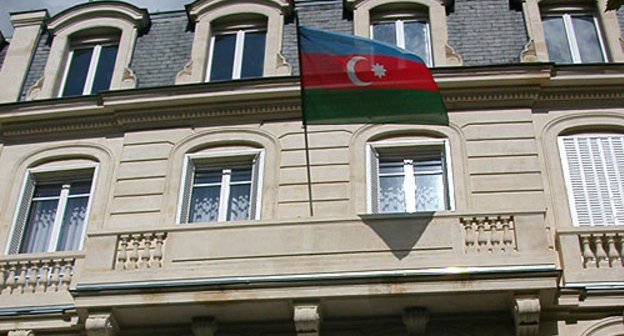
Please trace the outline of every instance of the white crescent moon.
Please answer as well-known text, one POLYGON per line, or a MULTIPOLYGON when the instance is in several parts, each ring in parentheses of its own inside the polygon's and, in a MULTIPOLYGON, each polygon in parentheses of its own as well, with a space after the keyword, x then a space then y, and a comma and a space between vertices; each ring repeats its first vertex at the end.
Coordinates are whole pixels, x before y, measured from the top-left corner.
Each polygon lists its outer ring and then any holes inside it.
POLYGON ((348 62, 346 67, 347 71, 347 74, 349 78, 352 82, 354 84, 357 86, 367 86, 371 84, 371 82, 364 82, 362 81, 356 76, 354 66, 355 68, 356 63, 361 60, 365 60, 365 57, 359 56, 353 56, 348 62))

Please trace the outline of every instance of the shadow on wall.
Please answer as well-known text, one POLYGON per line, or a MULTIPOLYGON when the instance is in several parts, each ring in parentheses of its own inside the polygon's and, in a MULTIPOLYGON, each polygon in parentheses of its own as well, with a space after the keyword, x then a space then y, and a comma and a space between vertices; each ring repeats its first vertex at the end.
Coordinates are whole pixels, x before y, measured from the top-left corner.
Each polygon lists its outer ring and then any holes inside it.
POLYGON ((435 212, 423 212, 416 215, 412 214, 394 214, 372 215, 365 215, 361 216, 363 222, 371 228, 385 243, 390 249, 396 258, 401 260, 407 256, 413 249, 432 220, 435 212))

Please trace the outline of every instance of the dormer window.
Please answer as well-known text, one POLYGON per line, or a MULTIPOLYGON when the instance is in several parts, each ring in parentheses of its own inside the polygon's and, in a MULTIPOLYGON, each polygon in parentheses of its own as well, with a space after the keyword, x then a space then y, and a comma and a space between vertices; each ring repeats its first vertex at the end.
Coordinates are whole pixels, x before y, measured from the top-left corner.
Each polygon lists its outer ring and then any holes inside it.
POLYGON ((67 97, 67 96, 86 95, 103 91, 109 90, 118 51, 118 43, 111 41, 102 41, 97 43, 78 45, 72 48, 68 56, 65 72, 60 91, 60 96, 67 97))
POLYGON ((417 7, 406 9, 396 9, 388 8, 376 9, 371 17, 372 22, 371 27, 371 38, 411 51, 420 57, 428 66, 432 66, 432 56, 431 47, 430 28, 426 13, 417 7))
POLYGON ((256 20, 246 20, 244 24, 217 24, 213 25, 213 33, 210 43, 210 56, 208 62, 207 73, 206 77, 208 81, 214 81, 258 77, 262 77, 264 68, 264 54, 266 39, 266 29, 262 19, 256 20))

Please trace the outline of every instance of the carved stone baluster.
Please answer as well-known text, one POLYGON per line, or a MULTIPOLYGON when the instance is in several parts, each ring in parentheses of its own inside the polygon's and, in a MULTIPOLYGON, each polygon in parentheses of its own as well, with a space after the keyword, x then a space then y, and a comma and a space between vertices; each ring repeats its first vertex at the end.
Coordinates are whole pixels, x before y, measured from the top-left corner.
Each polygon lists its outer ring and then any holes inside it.
POLYGON ((466 248, 467 252, 474 252, 476 249, 475 245, 476 243, 476 233, 474 229, 476 225, 476 219, 473 218, 473 220, 467 220, 465 223, 465 229, 466 239, 465 237, 466 248))
POLYGON ((119 251, 117 257, 117 261, 116 268, 121 270, 127 268, 127 265, 126 265, 128 258, 127 248, 128 244, 129 236, 123 235, 122 234, 119 238, 119 251))
POLYGON ((49 288, 48 292, 53 292, 57 291, 59 287, 60 277, 60 271, 61 269, 60 260, 52 260, 51 274, 49 288))
POLYGON ((491 237, 492 251, 495 252, 500 252, 501 250, 501 238, 498 230, 501 226, 501 219, 502 218, 498 217, 491 224, 491 237))
POLYGON ((590 243, 590 237, 586 235, 584 235, 579 238, 581 238, 582 252, 583 261, 583 265, 585 268, 590 267, 594 267, 597 265, 595 256, 591 248, 590 243))
POLYGON ((622 266, 622 262, 619 254, 616 248, 615 240, 615 236, 613 235, 609 235, 604 238, 606 238, 607 250, 607 254, 610 267, 618 267, 622 266))
POLYGON ((28 269, 27 264, 25 261, 23 264, 22 262, 19 268, 19 275, 17 278, 16 285, 15 289, 13 293, 16 294, 22 294, 25 288, 26 282, 26 276, 28 269))
POLYGON ((26 293, 34 293, 36 284, 37 282, 38 270, 40 266, 40 262, 39 261, 35 261, 33 262, 29 262, 27 266, 27 274, 26 283, 24 291, 26 293))
POLYGON ((597 264, 598 267, 606 267, 610 264, 609 263, 607 259, 607 255, 603 245, 602 236, 598 235, 596 236, 592 236, 592 243, 594 247, 597 264))
POLYGON ((488 220, 487 216, 485 219, 479 220, 477 225, 478 229, 478 251, 481 252, 485 252, 487 249, 488 238, 487 236, 486 227, 488 220))
POLYGON ((153 253, 153 267, 161 267, 162 265, 163 251, 164 233, 156 233, 155 236, 155 247, 153 253))
POLYGON ((0 293, 4 292, 4 291, 6 284, 6 276, 8 272, 7 265, 4 263, 0 263, 0 293))
POLYGON ((131 237, 130 238, 130 243, 132 246, 132 250, 129 256, 129 269, 136 269, 138 265, 139 252, 138 252, 140 241, 139 242, 140 236, 133 236, 131 237))
POLYGON ((61 284, 61 290, 67 290, 71 281, 72 275, 73 259, 66 259, 62 261, 63 266, 63 273, 61 279, 60 278, 61 284))
POLYGON ((14 263, 10 263, 8 266, 8 274, 6 279, 5 286, 6 286, 3 291, 2 294, 12 294, 16 284, 16 277, 17 265, 14 263))
POLYGON ((139 266, 142 268, 149 268, 150 266, 150 260, 152 247, 151 246, 151 241, 154 237, 150 234, 145 234, 147 235, 143 235, 143 250, 140 257, 141 258, 141 262, 139 266))
POLYGON ((504 219, 503 220, 503 242, 505 250, 505 252, 512 252, 513 250, 513 234, 512 230, 513 222, 513 218, 506 218, 504 219))
POLYGON ((41 264, 41 266, 39 270, 39 280, 38 285, 36 289, 36 293, 43 293, 46 291, 48 284, 49 272, 50 264, 48 260, 43 260, 41 264))
POLYGON ((620 258, 622 265, 623 267, 624 265, 624 237, 620 235, 618 235, 619 253, 620 258))

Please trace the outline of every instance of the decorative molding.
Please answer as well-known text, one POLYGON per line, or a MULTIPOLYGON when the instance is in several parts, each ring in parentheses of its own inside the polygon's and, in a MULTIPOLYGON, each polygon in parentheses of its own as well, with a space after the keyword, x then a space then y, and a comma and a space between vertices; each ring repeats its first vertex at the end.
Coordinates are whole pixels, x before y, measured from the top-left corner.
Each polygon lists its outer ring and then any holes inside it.
POLYGON ((429 316, 428 312, 426 308, 418 307, 409 307, 404 310, 402 317, 403 323, 404 323, 408 333, 408 335, 415 336, 424 336, 426 332, 426 327, 429 320, 429 316))
POLYGON ((176 84, 180 84, 193 82, 192 74, 193 72, 193 60, 189 60, 185 65, 182 70, 177 73, 175 81, 176 84))
POLYGON ((446 65, 451 66, 460 66, 463 64, 463 60, 461 56, 449 45, 445 43, 446 64, 446 65))
POLYGON ((191 328, 193 336, 213 336, 216 332, 218 328, 218 322, 216 318, 210 317, 194 317, 191 324, 191 328))
POLYGON ((131 89, 136 87, 137 82, 137 78, 133 71, 133 70, 126 66, 123 71, 121 82, 119 89, 131 89))
POLYGON ((520 57, 520 61, 523 62, 539 62, 537 52, 535 45, 535 41, 531 39, 525 46, 521 53, 520 57))
POLYGON ((618 40, 619 40, 620 46, 622 50, 623 54, 624 52, 624 38, 620 36, 618 40))
POLYGON ((281 76, 287 76, 291 75, 292 71, 292 67, 291 66, 287 61, 285 57, 279 52, 275 55, 277 56, 276 62, 276 75, 281 76))
POLYGON ((534 336, 538 335, 541 309, 539 298, 530 296, 532 297, 516 297, 514 301, 513 312, 513 318, 515 323, 516 333, 517 336, 534 336))
POLYGON ((616 316, 608 317, 599 321, 599 322, 593 325, 583 332, 580 336, 601 336, 624 335, 624 319, 622 315, 616 316))
POLYGON ((127 3, 106 1, 107 2, 93 2, 83 3, 69 8, 57 14, 48 21, 47 29, 55 34, 59 30, 78 21, 88 20, 94 17, 108 17, 120 19, 128 22, 137 27, 139 31, 145 30, 150 24, 150 18, 147 10, 139 8, 133 5, 127 3))
POLYGON ((319 304, 302 304, 300 305, 295 305, 294 310, 294 320, 297 336, 317 336, 319 335, 321 319, 320 308, 319 304))
POLYGON ((122 234, 118 236, 118 245, 115 252, 116 258, 116 263, 114 269, 120 270, 153 269, 157 269, 162 267, 164 246, 167 236, 167 232, 154 232, 150 233, 122 234))
POLYGON ((490 254, 511 253, 517 251, 517 246, 515 230, 514 216, 487 216, 483 217, 460 217, 460 223, 463 229, 464 243, 464 248, 463 252, 466 254, 480 254, 486 253, 490 254))
POLYGON ((85 328, 87 336, 115 336, 119 329, 119 327, 113 315, 109 313, 110 314, 101 314, 91 315, 86 319, 85 324, 85 328))
POLYGON ((8 331, 8 332, 7 336, 35 336, 35 335, 34 331, 30 330, 15 330, 11 331, 8 331))
POLYGON ((43 87, 44 82, 45 80, 45 76, 43 76, 37 80, 27 91, 26 100, 33 100, 37 99, 43 87))

